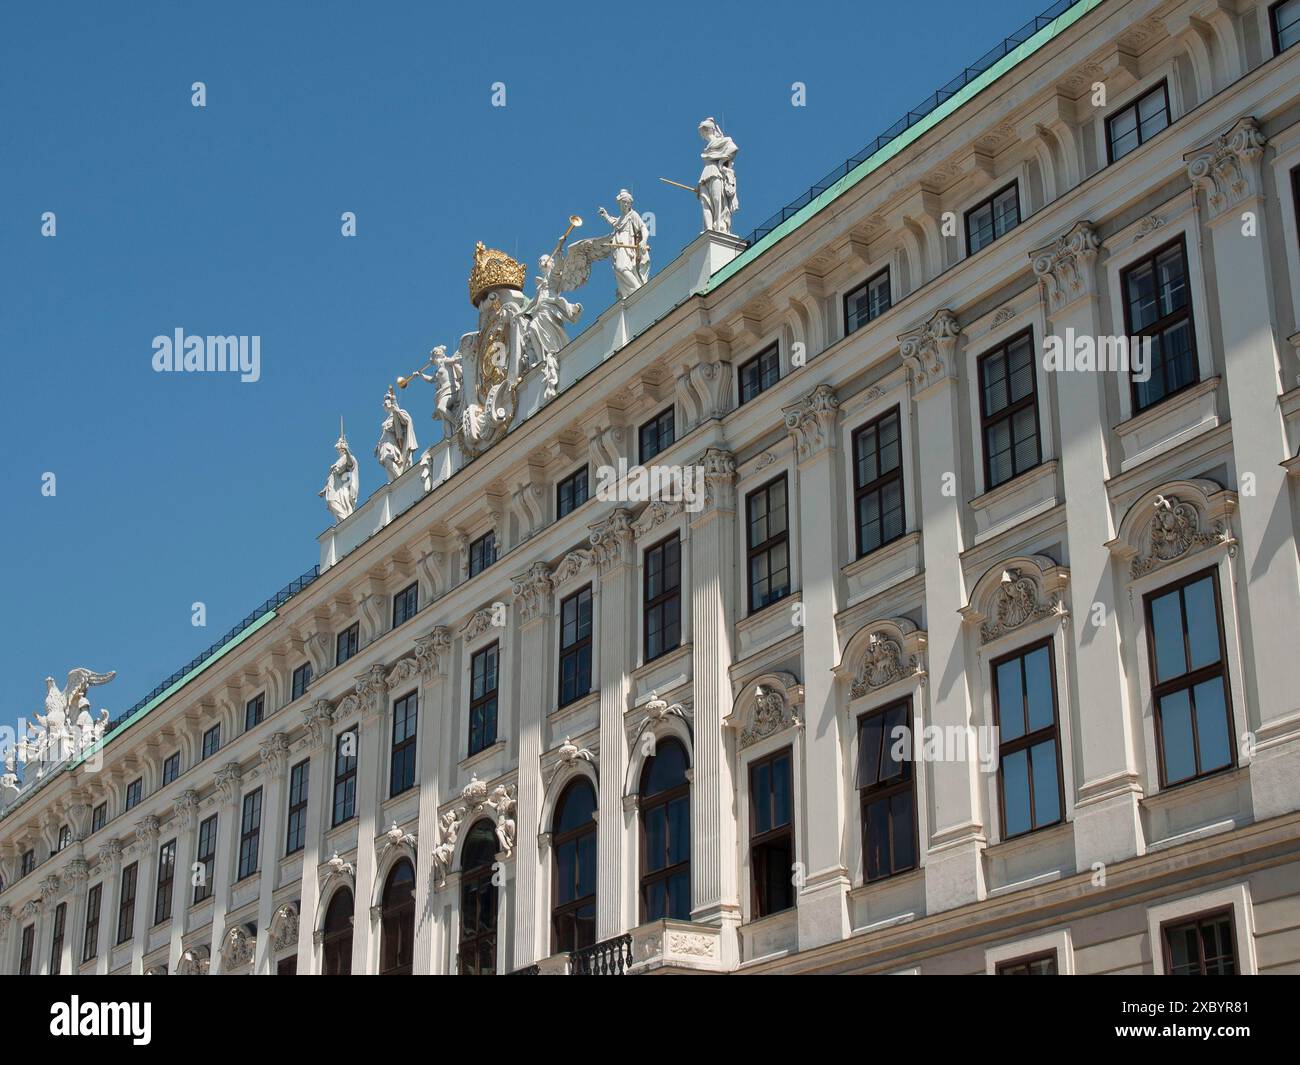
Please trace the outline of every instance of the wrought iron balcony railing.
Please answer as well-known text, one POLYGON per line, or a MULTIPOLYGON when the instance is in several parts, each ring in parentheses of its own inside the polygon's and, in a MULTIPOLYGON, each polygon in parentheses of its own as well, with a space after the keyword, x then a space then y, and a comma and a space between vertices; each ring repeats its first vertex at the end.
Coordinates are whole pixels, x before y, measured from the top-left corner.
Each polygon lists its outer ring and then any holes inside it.
POLYGON ((627 934, 569 953, 569 975, 624 975, 632 962, 632 935, 627 934))

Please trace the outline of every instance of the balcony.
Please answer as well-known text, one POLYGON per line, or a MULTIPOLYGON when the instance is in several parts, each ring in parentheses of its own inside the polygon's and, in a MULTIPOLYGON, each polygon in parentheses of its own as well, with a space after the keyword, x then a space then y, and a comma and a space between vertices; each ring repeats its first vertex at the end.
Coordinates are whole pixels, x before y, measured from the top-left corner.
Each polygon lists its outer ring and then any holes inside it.
POLYGON ((721 931, 719 927, 665 919, 640 926, 628 934, 606 940, 581 950, 553 955, 516 972, 521 975, 631 975, 653 973, 723 972, 726 968, 721 960, 721 931))

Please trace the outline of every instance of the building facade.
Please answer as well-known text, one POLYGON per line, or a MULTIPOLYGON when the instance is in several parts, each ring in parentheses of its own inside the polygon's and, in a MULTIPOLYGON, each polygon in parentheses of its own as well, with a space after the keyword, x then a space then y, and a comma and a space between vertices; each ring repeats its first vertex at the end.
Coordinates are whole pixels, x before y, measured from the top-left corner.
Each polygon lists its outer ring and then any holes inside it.
POLYGON ((658 972, 1069 973, 1300 972, 1300 555, 1300 225, 1300 0, 1064 0, 982 71, 751 243, 708 231, 559 352, 558 397, 526 375, 519 411, 499 438, 477 449, 452 434, 321 536, 321 572, 95 743, 97 753, 11 784, 0 824, 0 971, 8 973, 481 973, 658 972))

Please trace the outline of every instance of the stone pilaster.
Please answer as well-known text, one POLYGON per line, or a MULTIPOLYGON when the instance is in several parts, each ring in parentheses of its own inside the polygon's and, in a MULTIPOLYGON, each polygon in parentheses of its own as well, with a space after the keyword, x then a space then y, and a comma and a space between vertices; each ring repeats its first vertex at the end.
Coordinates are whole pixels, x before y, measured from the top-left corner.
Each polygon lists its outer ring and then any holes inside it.
POLYGON ((116 938, 116 918, 120 901, 122 858, 122 849, 119 841, 112 840, 100 846, 98 854, 99 868, 102 875, 101 903, 95 971, 95 975, 106 975, 109 971, 111 957, 116 938))
POLYGON ((255 942, 254 974, 274 975, 274 953, 271 947, 270 925, 274 914, 273 895, 278 886, 279 860, 283 853, 286 821, 282 811, 288 807, 284 800, 289 751, 288 736, 278 731, 259 745, 259 753, 266 779, 263 794, 262 813, 258 916, 257 921, 258 934, 255 942))
POLYGON ((131 954, 131 975, 143 975, 143 959, 145 948, 153 922, 154 909, 153 905, 157 886, 159 823, 157 816, 147 815, 137 822, 135 832, 139 853, 137 872, 134 929, 131 954))
POLYGON ((60 971, 64 974, 75 974, 81 962, 82 936, 84 929, 88 892, 89 866, 84 858, 76 857, 69 861, 66 873, 70 896, 65 927, 60 971))
POLYGON ((168 972, 174 974, 179 966, 183 949, 183 939, 188 927, 189 904, 192 898, 191 869, 197 850, 197 829, 199 806, 199 794, 190 788, 174 800, 175 822, 178 831, 168 958, 168 972))
POLYGON ((308 774, 308 801, 300 886, 301 890, 297 967, 297 975, 314 975, 319 973, 319 958, 313 936, 320 899, 320 881, 319 870, 326 817, 324 812, 330 808, 333 771, 333 704, 321 697, 302 711, 308 738, 309 761, 308 774))
POLYGON ((371 912, 377 863, 375 848, 379 802, 386 784, 382 754, 387 736, 388 698, 387 673, 383 666, 375 665, 357 679, 356 691, 361 700, 362 710, 357 732, 358 754, 357 790, 358 804, 358 839, 355 878, 356 882, 352 974, 366 974, 376 970, 375 946, 378 940, 377 922, 371 912))
POLYGON ((451 711, 448 703, 452 686, 448 681, 452 641, 451 629, 440 626, 416 640, 416 657, 421 673, 418 776, 420 788, 417 838, 424 843, 417 849, 415 938, 413 972, 418 975, 432 974, 437 971, 439 925, 435 901, 436 881, 433 853, 438 841, 438 799, 441 780, 442 724, 451 711))
POLYGON ((221 767, 216 774, 216 785, 219 795, 217 845, 214 863, 213 905, 211 947, 209 974, 220 975, 223 964, 222 950, 235 870, 235 845, 241 812, 240 805, 242 794, 242 769, 238 763, 232 762, 221 767))

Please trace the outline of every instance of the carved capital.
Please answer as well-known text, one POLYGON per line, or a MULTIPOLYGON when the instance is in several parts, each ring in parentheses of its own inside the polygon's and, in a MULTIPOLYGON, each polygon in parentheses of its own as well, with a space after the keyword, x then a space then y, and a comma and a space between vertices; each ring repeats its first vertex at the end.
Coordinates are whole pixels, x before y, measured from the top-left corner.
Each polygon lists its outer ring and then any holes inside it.
POLYGON ((522 620, 526 623, 542 617, 549 609, 554 585, 550 569, 543 562, 536 562, 527 572, 512 579, 512 593, 519 607, 522 620))
POLYGON ((157 839, 159 835, 159 822, 157 817, 153 815, 147 815, 139 820, 135 827, 135 835, 138 842, 145 846, 151 846, 157 839))
POLYGON ((75 858, 69 862, 66 873, 73 884, 81 884, 88 880, 89 876, 89 864, 85 859, 75 858))
POLYGON ((288 738, 284 733, 278 732, 259 744, 259 751, 260 759, 274 778, 282 778, 286 770, 289 752, 289 743, 288 738))
POLYGON ((821 384, 796 404, 783 408, 785 427, 794 440, 799 461, 803 462, 834 446, 835 440, 834 430, 839 408, 838 397, 829 385, 821 384))
POLYGON ((1266 139, 1253 117, 1248 116, 1241 119, 1228 131, 1210 143, 1184 155, 1190 182, 1204 189, 1209 210, 1209 219, 1213 221, 1262 193, 1261 164, 1266 139))
POLYGON ((633 541, 632 521, 630 512, 623 507, 614 511, 608 518, 589 527, 590 531, 589 539, 592 546, 592 555, 602 572, 606 571, 620 564, 631 561, 631 545, 633 541))
POLYGON ((117 840, 112 840, 100 846, 98 853, 99 864, 111 872, 115 873, 121 861, 122 853, 121 843, 117 840))
POLYGON ((956 378, 955 349, 961 328, 951 311, 942 309, 923 325, 899 336, 900 353, 908 371, 913 393, 917 394, 942 381, 956 378))
POLYGON ((1046 296, 1049 314, 1056 314, 1080 298, 1091 297, 1097 295, 1096 260, 1101 243, 1090 222, 1080 220, 1070 230, 1047 247, 1030 254, 1032 268, 1046 296))
POLYGON ((717 509, 735 509, 735 486, 736 462, 733 454, 729 451, 716 447, 709 447, 697 461, 697 466, 703 471, 704 489, 704 511, 717 509))
POLYGON ((313 750, 320 749, 324 744, 333 721, 334 709, 333 705, 328 699, 319 698, 301 711, 308 736, 309 747, 313 750))
POLYGON ((384 703, 384 697, 388 690, 387 671, 383 665, 375 664, 357 678, 355 690, 361 702, 363 716, 374 716, 382 711, 384 703))
POLYGON ((437 626, 428 633, 415 640, 415 656, 423 678, 427 681, 436 676, 443 676, 447 674, 452 643, 452 634, 450 628, 443 626, 437 626))
POLYGON ((196 822, 199 805, 199 797, 196 791, 189 789, 174 800, 174 810, 177 818, 184 829, 192 829, 196 822))
POLYGON ((242 778, 242 770, 238 762, 230 762, 220 768, 215 775, 215 783, 224 805, 232 805, 239 800, 242 778))

